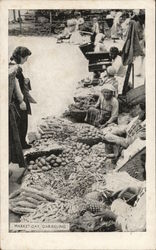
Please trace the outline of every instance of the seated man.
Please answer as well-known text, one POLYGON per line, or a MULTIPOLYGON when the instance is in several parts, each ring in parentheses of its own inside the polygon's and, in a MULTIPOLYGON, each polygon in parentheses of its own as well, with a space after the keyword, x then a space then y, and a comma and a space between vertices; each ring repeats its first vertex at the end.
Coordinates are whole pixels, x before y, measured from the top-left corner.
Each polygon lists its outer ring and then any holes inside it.
POLYGON ((69 30, 69 26, 68 28, 66 24, 62 33, 58 35, 58 41, 60 41, 64 39, 69 39, 71 35, 71 32, 69 30))
POLYGON ((120 146, 125 149, 131 144, 138 138, 143 139, 145 139, 145 125, 146 127, 145 118, 145 104, 140 104, 139 106, 138 115, 132 119, 130 123, 127 125, 122 125, 112 128, 112 131, 110 132, 105 134, 106 145, 108 143, 114 144, 112 145, 116 146, 114 148, 114 153, 118 151, 117 149, 120 146))
POLYGON ((90 108, 89 109, 86 116, 85 121, 88 122, 88 123, 98 127, 99 126, 106 127, 107 125, 117 121, 119 109, 119 105, 118 101, 114 96, 114 94, 116 90, 111 84, 105 84, 103 89, 102 90, 98 100, 95 106, 90 108))

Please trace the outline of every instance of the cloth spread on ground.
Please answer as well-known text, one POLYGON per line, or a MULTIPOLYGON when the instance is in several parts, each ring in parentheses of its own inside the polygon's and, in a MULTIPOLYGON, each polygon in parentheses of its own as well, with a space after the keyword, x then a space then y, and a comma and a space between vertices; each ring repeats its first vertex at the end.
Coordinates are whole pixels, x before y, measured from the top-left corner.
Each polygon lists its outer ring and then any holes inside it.
POLYGON ((131 20, 129 24, 129 28, 127 38, 123 47, 122 52, 122 57, 123 65, 127 65, 132 63, 134 58, 134 57, 139 56, 143 56, 144 54, 139 42, 139 39, 137 27, 137 23, 135 21, 131 20))

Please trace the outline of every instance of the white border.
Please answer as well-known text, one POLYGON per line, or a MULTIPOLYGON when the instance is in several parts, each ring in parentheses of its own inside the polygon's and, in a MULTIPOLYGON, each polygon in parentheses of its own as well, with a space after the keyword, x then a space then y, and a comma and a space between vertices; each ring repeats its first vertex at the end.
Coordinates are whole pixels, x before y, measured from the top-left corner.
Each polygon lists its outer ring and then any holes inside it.
POLYGON ((0 21, 0 47, 1 60, 0 75, 1 91, 0 96, 1 108, 0 117, 1 121, 0 132, 0 143, 1 187, 1 249, 14 249, 18 250, 33 249, 105 249, 142 249, 156 249, 156 242, 155 237, 156 233, 155 222, 155 174, 155 119, 155 4, 155 0, 147 0, 141 1, 137 0, 105 1, 88 0, 84 1, 60 1, 48 0, 40 1, 36 0, 32 1, 8 0, 1 0, 0 5, 0 21), (8 66, 8 9, 58 9, 113 9, 117 8, 124 9, 129 9, 146 8, 146 89, 147 119, 147 165, 146 163, 147 172, 147 232, 139 233, 64 233, 8 233, 8 158, 7 154, 8 142, 7 138, 8 130, 7 124, 8 112, 7 70, 8 66))

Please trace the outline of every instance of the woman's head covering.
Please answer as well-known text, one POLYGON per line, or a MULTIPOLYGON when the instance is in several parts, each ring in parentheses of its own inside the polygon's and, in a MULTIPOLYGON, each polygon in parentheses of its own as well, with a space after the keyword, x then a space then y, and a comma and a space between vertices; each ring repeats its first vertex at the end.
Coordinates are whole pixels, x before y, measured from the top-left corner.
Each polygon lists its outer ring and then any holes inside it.
POLYGON ((109 66, 107 69, 107 71, 108 75, 113 76, 114 76, 116 72, 113 66, 109 66))
POLYGON ((108 91, 115 92, 116 90, 113 85, 109 84, 104 84, 104 85, 101 91, 102 93, 106 91, 108 91))
POLYGON ((28 48, 19 46, 19 47, 16 48, 13 53, 11 57, 10 58, 11 62, 12 61, 14 60, 18 65, 21 61, 21 57, 24 58, 31 55, 32 54, 30 50, 28 48))

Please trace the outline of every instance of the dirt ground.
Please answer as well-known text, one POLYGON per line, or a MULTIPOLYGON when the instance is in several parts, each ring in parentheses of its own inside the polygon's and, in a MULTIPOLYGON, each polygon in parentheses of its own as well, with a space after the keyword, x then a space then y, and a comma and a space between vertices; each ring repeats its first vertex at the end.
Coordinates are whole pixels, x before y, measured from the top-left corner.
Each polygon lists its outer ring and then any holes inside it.
MULTIPOLYGON (((28 60, 23 66, 24 76, 30 78, 31 82, 32 89, 31 93, 37 102, 38 103, 32 106, 32 116, 29 116, 29 131, 33 131, 35 129, 38 122, 41 118, 50 115, 58 116, 62 114, 65 109, 72 102, 77 83, 79 81, 89 75, 88 70, 88 62, 83 55, 79 49, 78 45, 73 45, 65 43, 63 44, 56 44, 56 38, 48 37, 22 37, 9 36, 9 59, 13 50, 18 46, 25 46, 29 48, 32 52, 32 56, 28 60)), ((115 43, 106 40, 105 45, 108 50, 112 46, 116 46, 120 49, 122 48, 124 41, 118 41, 115 43)), ((135 87, 142 85, 144 81, 142 77, 135 77, 135 87)), ((140 61, 139 57, 135 62, 135 74, 139 69, 140 61)))

